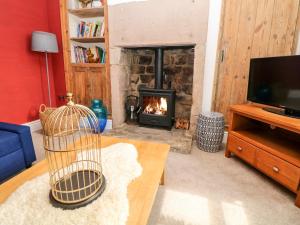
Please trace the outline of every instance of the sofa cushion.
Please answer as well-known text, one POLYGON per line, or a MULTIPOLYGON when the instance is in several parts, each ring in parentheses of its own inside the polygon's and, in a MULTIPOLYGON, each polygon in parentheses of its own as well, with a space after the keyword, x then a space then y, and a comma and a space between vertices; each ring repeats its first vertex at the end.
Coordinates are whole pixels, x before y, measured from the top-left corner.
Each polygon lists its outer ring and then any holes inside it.
POLYGON ((21 148, 22 147, 20 142, 18 134, 6 131, 0 130, 0 157, 4 156, 17 150, 21 148))
POLYGON ((10 177, 15 175, 19 172, 25 169, 26 167, 24 159, 24 157, 22 149, 18 149, 18 150, 13 152, 13 153, 7 155, 0 158, 0 183, 1 183, 10 177))

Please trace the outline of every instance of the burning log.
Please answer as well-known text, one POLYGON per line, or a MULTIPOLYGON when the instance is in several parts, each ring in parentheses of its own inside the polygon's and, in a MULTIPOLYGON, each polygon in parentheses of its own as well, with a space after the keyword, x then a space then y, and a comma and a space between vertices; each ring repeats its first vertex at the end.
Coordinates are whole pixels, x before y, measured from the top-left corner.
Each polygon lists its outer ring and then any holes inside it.
POLYGON ((144 110, 144 113, 149 114, 162 115, 166 115, 167 111, 167 102, 166 98, 149 97, 151 98, 147 99, 148 104, 146 104, 146 106, 144 110))

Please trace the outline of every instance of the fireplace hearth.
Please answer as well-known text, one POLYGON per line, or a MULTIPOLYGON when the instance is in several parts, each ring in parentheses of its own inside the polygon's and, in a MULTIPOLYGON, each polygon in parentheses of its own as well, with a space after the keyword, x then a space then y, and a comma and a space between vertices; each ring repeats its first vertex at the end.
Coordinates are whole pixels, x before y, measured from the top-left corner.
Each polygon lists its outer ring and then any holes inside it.
POLYGON ((164 78, 163 69, 164 61, 163 63, 164 55, 164 48, 155 48, 155 88, 139 87, 140 104, 140 108, 141 106, 138 122, 142 125, 151 126, 155 126, 164 127, 168 129, 171 129, 173 125, 175 117, 175 103, 176 91, 172 89, 163 89, 163 84, 164 78))

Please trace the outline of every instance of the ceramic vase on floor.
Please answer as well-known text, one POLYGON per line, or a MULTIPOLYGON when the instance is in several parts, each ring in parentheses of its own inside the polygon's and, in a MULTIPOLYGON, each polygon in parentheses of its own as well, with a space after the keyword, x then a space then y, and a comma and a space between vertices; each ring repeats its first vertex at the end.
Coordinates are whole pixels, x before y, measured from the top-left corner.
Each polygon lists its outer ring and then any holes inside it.
POLYGON ((97 117, 99 121, 99 130, 97 131, 103 132, 106 126, 107 120, 107 110, 103 103, 103 101, 98 99, 93 99, 91 103, 92 103, 91 107, 90 107, 93 112, 94 112, 97 117))
POLYGON ((216 112, 204 112, 206 113, 201 113, 198 118, 196 133, 196 142, 199 149, 208 152, 216 152, 221 150, 222 143, 224 134, 224 127, 225 125, 224 118, 223 114, 216 112))

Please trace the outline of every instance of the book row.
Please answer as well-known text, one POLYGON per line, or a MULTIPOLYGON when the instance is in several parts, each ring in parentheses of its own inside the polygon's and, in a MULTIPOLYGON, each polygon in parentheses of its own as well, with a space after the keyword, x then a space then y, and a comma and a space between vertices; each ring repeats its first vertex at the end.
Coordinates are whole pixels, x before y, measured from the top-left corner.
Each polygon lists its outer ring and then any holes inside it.
POLYGON ((100 21, 94 22, 88 22, 82 21, 78 24, 77 31, 77 37, 103 37, 104 35, 105 25, 104 23, 100 21))
POLYGON ((90 48, 86 48, 81 46, 74 46, 75 59, 76 63, 105 63, 105 51, 103 48, 96 46, 90 48))

